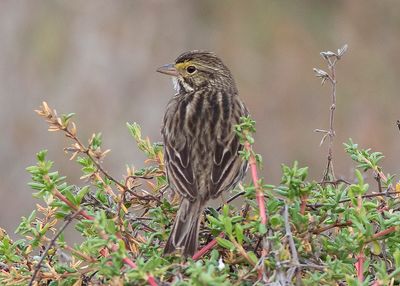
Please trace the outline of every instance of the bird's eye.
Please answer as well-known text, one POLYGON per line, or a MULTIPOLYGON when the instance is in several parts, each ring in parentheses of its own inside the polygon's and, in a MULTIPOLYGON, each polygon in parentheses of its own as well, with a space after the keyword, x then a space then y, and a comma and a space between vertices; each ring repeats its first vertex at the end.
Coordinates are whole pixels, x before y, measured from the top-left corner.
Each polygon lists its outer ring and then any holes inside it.
POLYGON ((196 70, 196 67, 194 66, 188 66, 186 69, 189 74, 193 74, 196 70))

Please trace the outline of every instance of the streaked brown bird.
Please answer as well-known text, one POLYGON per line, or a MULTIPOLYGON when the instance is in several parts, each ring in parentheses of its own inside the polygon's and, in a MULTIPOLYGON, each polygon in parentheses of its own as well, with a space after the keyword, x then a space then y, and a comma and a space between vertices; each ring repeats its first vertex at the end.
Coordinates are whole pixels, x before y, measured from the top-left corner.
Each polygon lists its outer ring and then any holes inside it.
POLYGON ((175 63, 162 66, 156 71, 172 76, 176 94, 168 104, 163 123, 162 131, 165 153, 165 162, 169 183, 172 189, 180 195, 181 201, 171 233, 164 250, 166 254, 179 251, 186 257, 193 255, 197 249, 200 217, 208 201, 219 197, 222 192, 232 189, 243 177, 247 168, 247 163, 240 158, 238 152, 243 148, 234 130, 234 126, 240 122, 240 117, 248 115, 248 111, 239 97, 235 83, 230 71, 214 53, 201 51, 191 51, 182 54, 176 59, 175 63))

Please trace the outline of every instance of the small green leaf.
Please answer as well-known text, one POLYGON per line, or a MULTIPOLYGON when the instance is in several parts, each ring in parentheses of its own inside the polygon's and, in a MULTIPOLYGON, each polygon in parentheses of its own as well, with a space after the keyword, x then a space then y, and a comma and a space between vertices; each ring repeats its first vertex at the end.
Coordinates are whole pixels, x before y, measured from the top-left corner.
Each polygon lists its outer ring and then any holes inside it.
POLYGON ((41 162, 43 162, 44 161, 47 154, 47 150, 43 150, 39 152, 38 152, 36 156, 37 156, 37 160, 41 162))
POLYGON ((371 252, 375 255, 380 255, 382 251, 381 245, 380 245, 378 241, 372 241, 370 246, 371 252))
POLYGON ((212 224, 218 226, 222 226, 222 225, 221 221, 220 221, 214 217, 210 215, 207 215, 207 220, 212 224))
POLYGON ((230 241, 226 239, 219 237, 216 238, 218 244, 222 247, 230 250, 233 251, 235 248, 234 244, 230 241))
POLYGON ((90 192, 90 190, 89 186, 84 186, 84 187, 80 189, 76 196, 76 200, 78 204, 81 204, 81 202, 83 198, 86 194, 90 192))
POLYGON ((244 236, 243 231, 243 229, 241 225, 239 224, 235 224, 235 234, 237 239, 240 245, 241 244, 242 244, 244 236))
POLYGON ((254 263, 256 264, 258 260, 258 259, 254 252, 252 251, 247 252, 248 255, 253 262, 254 263))
POLYGON ((267 232, 267 230, 266 225, 265 225, 261 223, 260 223, 258 228, 258 232, 262 235, 266 234, 267 232))
POLYGON ((77 204, 74 194, 69 190, 66 190, 64 193, 64 194, 69 201, 74 205, 78 205, 77 204))
POLYGON ((273 228, 276 228, 282 225, 283 219, 282 221, 282 216, 280 214, 276 214, 272 216, 271 217, 270 215, 269 222, 273 228))
POLYGON ((229 205, 225 204, 223 207, 223 215, 227 217, 228 215, 229 217, 229 205))
POLYGON ((364 180, 362 175, 360 171, 357 169, 355 169, 355 174, 357 178, 358 182, 359 185, 363 185, 364 184, 364 180))
POLYGON ((231 236, 233 227, 232 224, 231 219, 228 217, 224 217, 223 219, 225 231, 229 236, 230 234, 231 236))

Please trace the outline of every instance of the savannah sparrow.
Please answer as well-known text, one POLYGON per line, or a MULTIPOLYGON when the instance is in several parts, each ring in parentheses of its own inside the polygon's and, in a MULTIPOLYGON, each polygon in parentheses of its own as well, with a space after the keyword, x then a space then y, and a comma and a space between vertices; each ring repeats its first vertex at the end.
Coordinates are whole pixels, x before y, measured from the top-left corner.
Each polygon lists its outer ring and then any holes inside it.
POLYGON ((166 254, 178 250, 186 257, 194 254, 197 249, 200 217, 208 200, 218 198, 222 192, 232 189, 243 177, 247 168, 247 163, 240 158, 238 154, 242 147, 234 130, 234 125, 239 123, 240 117, 248 115, 248 111, 240 98, 232 76, 229 70, 217 56, 211 52, 197 51, 191 51, 182 54, 176 59, 175 63, 162 66, 156 71, 172 76, 176 94, 168 104, 163 123, 162 131, 165 153, 165 162, 169 184, 181 197, 180 206, 171 233, 164 250, 166 254))

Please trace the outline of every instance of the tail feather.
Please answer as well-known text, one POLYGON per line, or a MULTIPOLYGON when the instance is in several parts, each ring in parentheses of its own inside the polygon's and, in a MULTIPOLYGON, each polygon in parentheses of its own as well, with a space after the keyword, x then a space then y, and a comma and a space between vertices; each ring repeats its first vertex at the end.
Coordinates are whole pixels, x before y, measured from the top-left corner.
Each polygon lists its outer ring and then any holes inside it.
POLYGON ((192 256, 196 252, 198 243, 198 236, 200 223, 200 217, 202 213, 204 208, 203 204, 200 200, 192 202, 184 198, 183 198, 180 205, 170 236, 165 246, 164 253, 167 254, 177 251, 181 251, 184 256, 187 257, 192 256))

